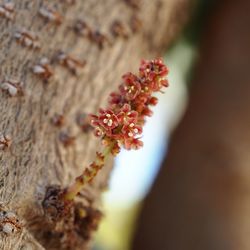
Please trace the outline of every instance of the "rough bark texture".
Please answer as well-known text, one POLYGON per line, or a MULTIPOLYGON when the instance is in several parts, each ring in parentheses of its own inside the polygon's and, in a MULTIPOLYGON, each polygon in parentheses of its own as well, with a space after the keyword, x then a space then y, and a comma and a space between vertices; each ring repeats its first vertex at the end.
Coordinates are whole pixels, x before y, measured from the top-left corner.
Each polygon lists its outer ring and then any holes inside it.
POLYGON ((249 197, 250 185, 249 157, 250 139, 249 127, 250 121, 250 76, 249 72, 250 58, 250 32, 249 28, 250 18, 249 14, 250 6, 249 1, 239 0, 241 1, 221 1, 204 32, 203 43, 199 62, 192 85, 189 107, 181 123, 173 135, 168 155, 160 172, 152 191, 146 200, 137 231, 133 249, 184 250, 232 250, 236 249, 245 250, 250 249, 249 229, 250 225, 250 201, 249 197))
MULTIPOLYGON (((114 0, 102 1, 93 0, 87 1, 76 1, 72 5, 64 1, 15 0, 15 19, 11 21, 0 15, 0 70, 1 82, 7 79, 14 79, 24 82, 24 96, 10 97, 4 92, 0 91, 0 132, 9 135, 12 139, 11 148, 0 152, 0 197, 4 210, 14 211, 22 222, 22 229, 19 233, 7 235, 1 232, 0 249, 49 249, 44 240, 36 239, 37 231, 43 231, 43 214, 41 203, 47 186, 54 185, 67 186, 93 158, 99 142, 90 134, 83 134, 75 123, 77 113, 84 113, 95 112, 98 107, 105 105, 107 94, 119 84, 121 74, 127 71, 135 71, 141 58, 146 58, 160 55, 175 35, 186 17, 188 0, 164 0, 154 1, 148 0, 142 1, 139 10, 131 8, 127 2, 114 0), (31 68, 44 56, 52 60, 59 49, 81 60, 86 60, 87 64, 77 75, 73 75, 68 69, 55 63, 51 64, 55 75, 45 84, 39 77, 33 74, 31 68), (84 19, 94 29, 98 29, 110 38, 112 45, 107 45, 101 50, 94 42, 76 35, 72 28, 77 18, 84 19), (123 22, 128 29, 132 15, 138 15, 142 22, 142 28, 135 34, 131 33, 128 39, 117 38, 113 39, 110 33, 110 27, 113 21, 118 19, 123 22), (23 28, 38 34, 41 50, 30 49, 16 42, 15 33, 23 28), (58 26, 44 20, 38 13, 40 7, 47 4, 51 5, 63 15, 62 24, 58 26), (75 144, 65 148, 58 138, 61 131, 67 131, 76 138, 75 144), (50 120, 57 113, 63 113, 66 120, 65 124, 61 129, 51 125, 50 120)), ((98 203, 100 192, 107 184, 107 180, 111 166, 104 169, 93 184, 85 189, 86 195, 98 203)))

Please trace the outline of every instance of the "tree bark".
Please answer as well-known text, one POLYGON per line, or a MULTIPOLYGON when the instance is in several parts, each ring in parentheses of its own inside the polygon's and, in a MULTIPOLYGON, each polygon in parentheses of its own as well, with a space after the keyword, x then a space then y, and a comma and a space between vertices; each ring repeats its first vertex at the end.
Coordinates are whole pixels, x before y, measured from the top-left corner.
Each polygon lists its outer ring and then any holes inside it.
POLYGON ((200 53, 200 57, 192 84, 189 106, 185 115, 172 137, 168 154, 152 190, 145 202, 135 237, 133 249, 184 250, 232 250, 236 249, 245 250, 250 249, 249 230, 250 226, 249 205, 250 180, 249 159, 250 137, 249 129, 250 119, 250 77, 249 73, 250 57, 250 35, 249 28, 250 18, 249 14, 250 6, 249 1, 239 0, 241 1, 221 1, 211 17, 209 24, 204 30, 202 47, 200 53))
MULTIPOLYGON (((145 0, 140 4, 139 9, 131 7, 132 1, 120 1, 110 0, 101 2, 96 0, 84 1, 60 1, 48 1, 28 0, 22 1, 14 0, 15 18, 9 21, 6 15, 0 15, 0 61, 1 83, 7 80, 23 82, 23 95, 11 97, 4 91, 0 91, 0 133, 11 138, 11 146, 0 153, 0 181, 1 185, 0 194, 2 205, 2 210, 15 212, 21 222, 21 229, 18 233, 8 234, 1 232, 0 249, 53 249, 48 242, 49 236, 40 233, 46 230, 43 225, 43 212, 41 204, 48 186, 57 185, 64 187, 71 183, 74 179, 93 158, 99 143, 91 134, 81 132, 75 121, 77 114, 94 112, 101 106, 105 105, 108 93, 118 86, 121 74, 127 71, 135 71, 141 58, 145 58, 159 56, 177 34, 185 19, 187 12, 188 0, 161 0, 157 1, 145 0), (96 36, 91 39, 81 37, 75 33, 73 27, 77 19, 84 19, 93 31, 99 30, 109 38, 98 42, 96 36), (44 56, 49 59, 53 73, 52 77, 46 82, 32 72, 32 68, 44 56), (59 65, 56 59, 59 50, 82 61, 86 59, 86 65, 83 69, 80 64, 76 74, 65 61, 59 65), (129 33, 128 39, 112 36, 110 28, 115 19, 121 21, 129 33), (56 16, 58 23, 53 23, 53 18, 46 20, 38 12, 44 6, 53 6, 63 18, 56 16), (59 138, 59 134, 65 131, 76 138, 75 142, 65 148, 59 138), (51 119, 57 113, 62 113, 65 119, 65 123, 61 128, 51 125, 51 119), (141 19, 142 27, 136 32, 132 32, 130 25, 133 16, 137 16, 141 19), (21 41, 18 32, 30 41, 21 41), (32 43, 35 47, 39 45, 40 49, 32 48, 32 43)), ((101 192, 107 185, 107 181, 111 168, 111 163, 103 169, 94 182, 86 188, 85 195, 98 206, 101 192)), ((59 246, 55 249, 63 249, 59 246)))

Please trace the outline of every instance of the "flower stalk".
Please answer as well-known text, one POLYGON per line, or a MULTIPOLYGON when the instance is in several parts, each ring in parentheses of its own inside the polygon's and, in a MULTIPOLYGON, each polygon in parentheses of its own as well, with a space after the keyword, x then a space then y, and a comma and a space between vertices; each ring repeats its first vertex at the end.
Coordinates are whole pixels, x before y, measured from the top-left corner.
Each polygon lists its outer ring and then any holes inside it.
POLYGON ((86 184, 91 182, 97 174, 99 170, 103 167, 105 163, 112 154, 113 147, 115 143, 111 143, 109 146, 105 147, 101 153, 99 152, 96 153, 96 159, 90 164, 88 168, 86 168, 82 174, 76 178, 74 183, 66 189, 63 195, 63 199, 69 201, 73 201, 74 199, 77 195, 83 188, 86 184))

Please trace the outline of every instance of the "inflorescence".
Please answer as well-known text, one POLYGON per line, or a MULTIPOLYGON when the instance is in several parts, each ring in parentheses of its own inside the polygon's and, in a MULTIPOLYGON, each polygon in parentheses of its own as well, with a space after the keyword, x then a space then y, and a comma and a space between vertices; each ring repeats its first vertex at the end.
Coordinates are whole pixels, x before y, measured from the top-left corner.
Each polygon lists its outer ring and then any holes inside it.
POLYGON ((157 104, 158 100, 153 94, 162 90, 163 87, 168 87, 168 81, 166 77, 168 74, 168 69, 164 64, 162 59, 157 59, 153 60, 142 60, 138 75, 131 73, 127 73, 122 77, 123 81, 119 88, 119 90, 110 94, 109 103, 108 107, 105 109, 100 109, 98 115, 90 115, 91 123, 94 128, 94 134, 102 139, 102 144, 105 146, 103 152, 97 152, 95 161, 92 162, 89 167, 84 170, 83 174, 76 178, 75 183, 67 189, 65 190, 64 197, 67 200, 72 200, 83 187, 87 183, 91 182, 101 168, 103 167, 106 160, 109 155, 115 156, 120 152, 120 148, 123 147, 128 150, 141 148, 144 144, 141 140, 141 136, 146 119, 147 116, 152 116, 153 113, 149 106, 154 106, 157 104))

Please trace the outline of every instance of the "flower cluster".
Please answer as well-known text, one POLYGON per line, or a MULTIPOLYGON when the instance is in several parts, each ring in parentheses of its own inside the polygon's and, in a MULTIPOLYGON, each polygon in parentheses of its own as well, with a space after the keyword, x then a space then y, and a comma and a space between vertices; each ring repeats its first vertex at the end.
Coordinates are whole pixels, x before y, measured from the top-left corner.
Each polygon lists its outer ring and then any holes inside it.
POLYGON ((102 141, 105 147, 101 153, 97 152, 96 158, 88 167, 84 169, 83 173, 74 180, 76 181, 63 192, 63 199, 66 201, 72 201, 87 183, 90 183, 104 165, 109 156, 118 154, 121 146, 127 149, 138 149, 144 145, 140 139, 142 132, 142 128, 145 122, 145 117, 153 115, 150 106, 156 105, 158 100, 153 95, 154 92, 161 91, 162 88, 168 86, 168 82, 165 78, 169 71, 160 58, 155 60, 147 61, 143 60, 139 69, 139 74, 135 75, 131 73, 127 73, 122 77, 123 81, 117 92, 111 93, 109 101, 109 105, 107 109, 100 109, 98 115, 91 115, 91 124, 94 128, 95 135, 102 138, 102 141))
POLYGON ((150 107, 156 105, 158 100, 156 97, 152 96, 154 92, 158 92, 164 87, 168 87, 168 82, 166 78, 169 69, 163 63, 162 59, 150 60, 152 61, 142 60, 138 75, 132 73, 128 73, 122 76, 123 82, 119 87, 119 91, 110 94, 108 109, 100 109, 98 115, 91 115, 91 124, 95 129, 94 131, 95 135, 102 138, 105 145, 109 145, 113 143, 113 148, 112 153, 115 154, 119 152, 120 146, 122 146, 126 149, 138 149, 144 145, 140 139, 142 132, 142 126, 144 125, 146 116, 151 116, 152 114, 150 107))

